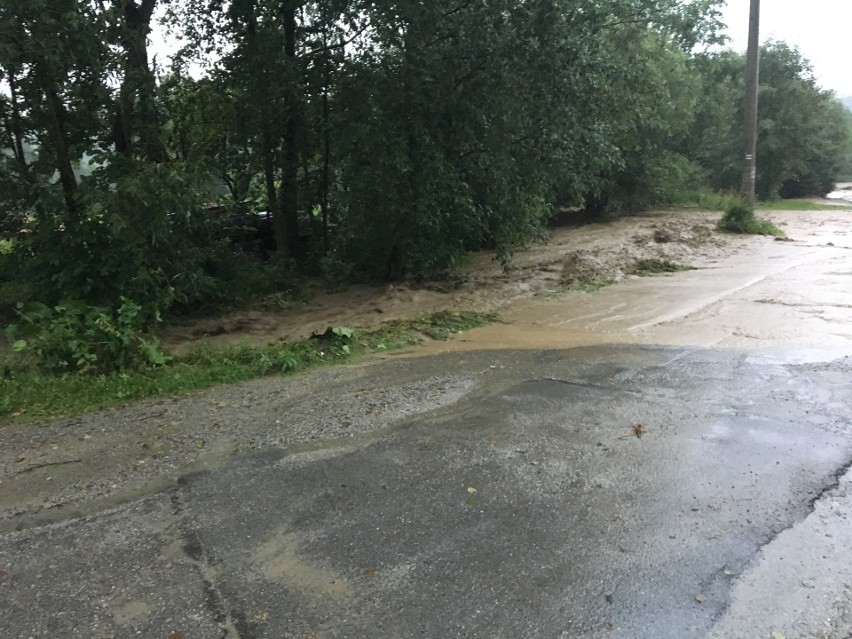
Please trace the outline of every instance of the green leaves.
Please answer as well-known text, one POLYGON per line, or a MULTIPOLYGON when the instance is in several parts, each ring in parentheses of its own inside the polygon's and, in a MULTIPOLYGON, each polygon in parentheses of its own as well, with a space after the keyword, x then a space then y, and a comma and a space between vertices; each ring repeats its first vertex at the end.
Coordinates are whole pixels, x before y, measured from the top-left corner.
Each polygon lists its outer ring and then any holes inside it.
POLYGON ((342 339, 347 340, 354 335, 354 330, 350 328, 344 327, 335 327, 331 329, 332 334, 342 339))
MULTIPOLYGON (((848 115, 834 97, 817 86, 808 63, 797 50, 781 42, 769 42, 761 51, 758 153, 757 158, 757 194, 762 200, 809 195, 825 195, 841 173, 844 155, 850 148, 844 136, 837 133, 845 130, 848 115)), ((683 152, 696 162, 706 174, 709 186, 720 191, 739 188, 741 178, 739 161, 741 109, 743 94, 744 57, 729 51, 700 57, 693 64, 703 83, 704 98, 697 103, 694 129, 683 144, 683 152)))
POLYGON ((158 319, 157 312, 122 297, 122 305, 114 310, 103 307, 91 306, 79 300, 66 300, 51 308, 39 303, 21 304, 17 310, 23 323, 6 327, 5 333, 15 351, 26 357, 40 370, 55 373, 99 374, 161 366, 168 362, 169 358, 161 349, 157 340, 143 335, 150 323, 158 319))
MULTIPOLYGON (((734 186, 739 177, 738 110, 742 59, 734 53, 694 54, 718 37, 719 0, 548 0, 544 2, 431 0, 310 0, 293 7, 278 0, 174 0, 167 4, 168 23, 189 43, 170 72, 157 81, 144 61, 145 17, 137 24, 113 3, 0 0, 0 110, 5 118, 0 137, 0 226, 14 240, 13 256, 2 256, 0 284, 26 282, 55 313, 62 299, 72 298, 109 311, 90 319, 99 332, 121 331, 135 312, 122 297, 165 310, 245 299, 288 284, 282 273, 322 274, 333 289, 364 273, 385 279, 451 277, 467 251, 489 248, 507 265, 515 249, 539 238, 555 204, 611 215, 677 200, 707 179, 716 187, 734 186), (261 291, 250 278, 230 278, 248 259, 225 247, 228 239, 257 252, 280 276, 261 291), (216 59, 203 77, 188 77, 185 63, 216 59), (233 221, 224 233, 221 216, 233 221)), ((839 168, 838 110, 814 85, 804 60, 779 44, 766 48, 759 184, 764 193, 822 191, 839 168)), ((331 337, 345 355, 352 335, 332 332, 331 337)), ((139 346, 144 360, 156 362, 156 349, 139 346)), ((273 358, 263 364, 274 369, 289 365, 273 358)), ((68 365, 92 366, 85 356, 68 365)))

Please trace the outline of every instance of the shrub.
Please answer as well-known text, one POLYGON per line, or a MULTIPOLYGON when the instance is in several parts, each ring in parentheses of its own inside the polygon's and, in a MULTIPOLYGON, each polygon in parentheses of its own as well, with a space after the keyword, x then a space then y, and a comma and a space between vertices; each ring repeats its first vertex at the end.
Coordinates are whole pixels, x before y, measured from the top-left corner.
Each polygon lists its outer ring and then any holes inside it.
POLYGON ((742 198, 734 199, 728 206, 719 224, 719 229, 733 233, 768 235, 781 237, 785 234, 768 219, 758 218, 755 214, 753 205, 742 198))
POLYGON ((92 306, 80 301, 65 301, 53 307, 38 303, 20 305, 18 312, 23 323, 7 326, 6 333, 14 350, 28 359, 40 370, 52 373, 102 374, 153 367, 167 363, 167 358, 156 339, 145 337, 145 331, 150 323, 159 319, 156 309, 146 308, 123 297, 121 306, 115 310, 104 307, 92 306))
POLYGON ((742 201, 742 197, 738 193, 727 191, 716 191, 706 190, 698 193, 696 201, 699 208, 711 211, 719 211, 723 212, 733 205, 742 201))
POLYGON ((49 191, 43 189, 33 207, 34 212, 23 233, 16 238, 14 249, 16 273, 10 273, 10 279, 30 281, 37 292, 37 300, 51 306, 67 299, 83 300, 92 305, 114 308, 121 306, 121 296, 152 303, 164 313, 174 304, 192 304, 214 296, 216 282, 203 268, 221 246, 212 235, 210 221, 199 204, 206 181, 189 167, 176 162, 163 166, 109 155, 105 165, 80 182, 77 214, 69 214, 49 191))

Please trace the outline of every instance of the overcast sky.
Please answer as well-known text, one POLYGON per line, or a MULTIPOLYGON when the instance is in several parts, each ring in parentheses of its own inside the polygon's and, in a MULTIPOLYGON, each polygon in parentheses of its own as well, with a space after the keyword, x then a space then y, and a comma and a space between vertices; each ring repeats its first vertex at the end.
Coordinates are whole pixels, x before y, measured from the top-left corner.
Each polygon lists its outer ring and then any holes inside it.
MULTIPOLYGON (((761 0, 761 42, 770 39, 781 40, 798 47, 803 54, 813 65, 815 74, 823 88, 835 91, 840 98, 852 96, 852 0, 761 0)), ((729 46, 743 52, 747 47, 747 40, 750 0, 727 0, 727 5, 723 10, 723 22, 728 25, 729 46)), ((152 45, 163 63, 173 46, 165 45, 159 29, 155 29, 152 45)))
MULTIPOLYGON (((761 5, 761 42, 771 39, 781 40, 798 47, 804 57, 811 61, 816 77, 823 88, 835 91, 839 97, 852 96, 852 0, 762 0, 761 5)), ((729 0, 723 12, 723 20, 728 26, 728 34, 731 39, 729 46, 743 52, 747 46, 747 40, 750 0, 729 0)))

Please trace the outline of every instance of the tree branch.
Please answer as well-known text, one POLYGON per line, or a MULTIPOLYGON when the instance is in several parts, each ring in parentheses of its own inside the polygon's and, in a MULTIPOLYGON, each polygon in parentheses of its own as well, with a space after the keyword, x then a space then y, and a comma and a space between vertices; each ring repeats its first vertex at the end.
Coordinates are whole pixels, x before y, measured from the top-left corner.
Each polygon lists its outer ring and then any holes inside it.
POLYGON ((472 5, 474 3, 471 1, 462 4, 451 10, 441 15, 442 19, 443 18, 449 17, 459 12, 472 5))
POLYGON ((344 48, 350 44, 363 34, 371 25, 367 24, 348 39, 338 41, 337 43, 325 45, 316 49, 314 49, 304 54, 305 58, 312 58, 323 53, 339 49, 344 48))

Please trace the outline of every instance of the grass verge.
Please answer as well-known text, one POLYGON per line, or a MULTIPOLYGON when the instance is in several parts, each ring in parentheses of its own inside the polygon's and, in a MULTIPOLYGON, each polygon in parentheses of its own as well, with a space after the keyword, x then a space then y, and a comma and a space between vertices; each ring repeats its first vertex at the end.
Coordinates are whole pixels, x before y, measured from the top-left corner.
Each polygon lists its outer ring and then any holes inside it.
POLYGON ((388 352, 416 344, 426 338, 446 340, 458 333, 496 321, 495 315, 462 311, 444 311, 409 321, 390 322, 374 330, 361 332, 344 327, 331 328, 322 335, 298 342, 270 344, 264 347, 254 347, 243 344, 220 348, 202 347, 185 356, 175 358, 167 365, 148 370, 100 376, 69 375, 59 376, 24 369, 6 368, 4 377, 0 382, 0 424, 17 423, 56 419, 87 413, 98 409, 153 397, 174 395, 219 385, 245 381, 265 376, 295 373, 323 366, 350 362, 373 353, 388 352))
POLYGON ((835 205, 809 201, 805 200, 792 199, 790 200, 779 200, 763 202, 759 204, 757 208, 764 210, 787 211, 811 211, 842 210, 845 208, 842 203, 835 205))
MULTIPOLYGON (((780 199, 757 203, 757 208, 761 210, 790 211, 816 211, 845 209, 842 204, 833 204, 816 202, 800 199, 780 199)), ((726 211, 733 206, 742 203, 742 195, 735 192, 712 192, 708 191, 701 193, 694 199, 700 209, 712 211, 726 211)))

